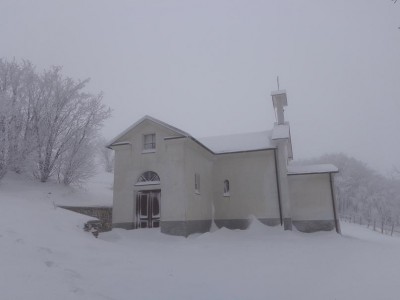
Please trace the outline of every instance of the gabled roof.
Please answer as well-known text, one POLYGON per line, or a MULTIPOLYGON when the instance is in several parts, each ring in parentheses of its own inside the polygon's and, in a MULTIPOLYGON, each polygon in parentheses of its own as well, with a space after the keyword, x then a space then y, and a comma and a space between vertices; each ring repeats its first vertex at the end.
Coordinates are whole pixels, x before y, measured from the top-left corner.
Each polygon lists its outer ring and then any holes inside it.
POLYGON ((108 142, 106 147, 109 148, 119 139, 129 132, 134 128, 144 121, 148 120, 164 127, 172 131, 173 131, 179 135, 186 137, 191 137, 191 135, 177 128, 157 119, 147 115, 146 115, 140 119, 110 141, 108 142))
MULTIPOLYGON (((219 154, 252 151, 256 151, 276 148, 275 142, 271 140, 272 131, 267 131, 248 133, 208 137, 196 139, 188 133, 166 123, 147 115, 146 115, 109 142, 106 147, 110 149, 112 145, 121 145, 130 144, 130 142, 124 141, 120 141, 116 143, 117 141, 141 123, 148 120, 164 127, 176 133, 180 137, 185 137, 190 138, 199 144, 204 148, 214 154, 219 154)), ((165 139, 177 138, 175 137, 169 137, 165 139)))

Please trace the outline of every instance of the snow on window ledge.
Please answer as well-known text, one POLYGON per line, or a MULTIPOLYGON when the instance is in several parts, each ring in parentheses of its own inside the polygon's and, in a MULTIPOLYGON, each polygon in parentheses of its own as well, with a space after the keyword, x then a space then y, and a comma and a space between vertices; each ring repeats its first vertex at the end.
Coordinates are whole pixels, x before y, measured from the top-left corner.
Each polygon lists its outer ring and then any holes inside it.
POLYGON ((153 185, 159 185, 160 183, 160 181, 144 181, 142 182, 138 182, 134 185, 137 186, 153 185))
POLYGON ((156 151, 156 149, 144 149, 143 151, 142 149, 142 154, 153 153, 157 152, 156 151))

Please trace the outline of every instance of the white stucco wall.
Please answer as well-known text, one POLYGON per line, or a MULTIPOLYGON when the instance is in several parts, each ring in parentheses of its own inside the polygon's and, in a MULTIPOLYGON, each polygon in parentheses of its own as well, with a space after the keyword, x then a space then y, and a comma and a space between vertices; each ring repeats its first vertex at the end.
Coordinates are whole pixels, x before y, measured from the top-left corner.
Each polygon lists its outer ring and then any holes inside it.
POLYGON ((131 188, 132 184, 131 178, 129 176, 132 166, 132 149, 131 145, 121 145, 113 148, 115 152, 114 178, 113 193, 113 208, 112 215, 113 223, 129 222, 132 220, 134 212, 133 204, 134 202, 129 200, 133 198, 133 189, 131 188))
POLYGON ((214 160, 213 155, 190 138, 187 139, 185 139, 185 149, 184 162, 185 180, 184 178, 185 186, 186 210, 186 220, 211 220, 211 207, 213 199, 213 166, 214 160), (195 175, 196 173, 200 175, 200 189, 198 194, 195 190, 195 175))
POLYGON ((161 221, 208 220, 212 218, 212 202, 215 206, 215 219, 247 219, 251 214, 259 218, 279 218, 279 210, 274 151, 272 150, 219 155, 214 155, 190 138, 163 139, 177 134, 152 122, 145 122, 118 140, 122 142, 129 142, 130 145, 113 146, 116 151, 114 189, 113 223, 124 223, 135 222, 135 195, 138 190, 147 189, 161 189, 161 221), (138 178, 144 171, 154 171, 160 176, 161 186, 134 186, 138 178), (156 133, 156 151, 152 153, 142 153, 142 147, 143 134, 156 133), (223 183, 226 178, 230 181, 230 197, 223 197, 223 183), (196 193, 194 187, 195 173, 200 174, 200 193, 196 193))
POLYGON ((162 172, 163 176, 162 182, 161 201, 161 221, 181 221, 186 219, 186 204, 185 183, 184 162, 185 148, 184 150, 185 143, 185 139, 169 140, 165 141, 166 149, 166 154, 162 172))
POLYGON ((214 170, 214 189, 215 219, 246 219, 251 215, 261 218, 279 218, 279 211, 278 196, 274 153, 273 149, 263 151, 218 155, 214 170), (230 196, 225 198, 223 194, 224 182, 226 179, 230 181, 230 196))
POLYGON ((183 156, 183 146, 179 142, 172 145, 163 140, 166 137, 177 136, 175 132, 168 129, 153 122, 146 120, 115 142, 129 142, 130 145, 113 146, 115 153, 114 188, 113 203, 113 223, 124 223, 135 222, 135 195, 138 190, 161 189, 161 220, 183 220, 185 213, 184 205, 178 205, 174 204, 184 200, 183 187, 179 185, 183 176, 183 164, 179 162, 183 156), (147 171, 155 171, 160 177, 161 185, 147 186, 134 186, 140 175, 147 171), (156 151, 148 153, 143 151, 143 135, 156 133, 156 151))
POLYGON ((294 221, 313 220, 334 220, 331 190, 329 174, 325 173, 326 174, 315 174, 293 175, 288 176, 291 205, 292 217, 294 221))

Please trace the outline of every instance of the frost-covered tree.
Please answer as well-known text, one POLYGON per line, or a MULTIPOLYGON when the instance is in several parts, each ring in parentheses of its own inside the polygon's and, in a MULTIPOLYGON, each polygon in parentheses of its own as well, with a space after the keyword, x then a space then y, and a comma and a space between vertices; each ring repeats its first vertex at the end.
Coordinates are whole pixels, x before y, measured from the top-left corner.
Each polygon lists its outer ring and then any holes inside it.
POLYGON ((96 152, 96 148, 91 139, 85 139, 75 138, 72 143, 68 149, 60 158, 58 166, 58 177, 59 181, 67 185, 73 183, 79 185, 94 175, 96 171, 94 153, 96 152))
POLYGON ((13 167, 13 164, 16 159, 18 150, 18 139, 21 129, 21 116, 20 111, 21 103, 20 80, 22 72, 21 68, 15 61, 11 62, 0 60, 0 178, 4 176, 8 169, 13 167))
POLYGON ((7 171, 8 167, 8 140, 7 136, 8 130, 7 123, 8 125, 7 113, 8 109, 7 108, 7 102, 3 95, 0 94, 0 179, 3 178, 7 171))
POLYGON ((1 147, 2 151, 2 160, 6 157, 5 162, 7 169, 15 171, 19 173, 23 171, 27 162, 28 157, 32 151, 34 146, 31 128, 31 115, 32 107, 31 103, 32 93, 32 85, 37 84, 37 76, 31 63, 25 61, 19 64, 14 61, 9 62, 0 59, 0 113, 2 121, 1 129, 2 139, 1 147))
POLYGON ((95 158, 97 142, 97 133, 104 119, 108 118, 109 114, 109 110, 104 110, 104 107, 101 103, 101 96, 100 96, 82 104, 80 111, 81 120, 76 123, 75 133, 68 143, 66 149, 67 149, 60 159, 59 165, 64 184, 81 183, 90 177, 95 173, 95 158))
POLYGON ((73 158, 79 152, 80 148, 90 144, 86 141, 93 138, 103 123, 110 115, 110 111, 101 103, 102 95, 94 95, 86 93, 82 91, 89 80, 79 81, 75 81, 70 78, 66 78, 61 75, 61 68, 57 67, 53 67, 41 76, 40 97, 36 103, 33 113, 33 127, 36 140, 36 154, 37 170, 36 175, 43 182, 47 181, 54 171, 56 166, 60 159, 73 158))
POLYGON ((113 172, 114 168, 114 159, 115 159, 114 155, 114 151, 113 151, 110 149, 106 148, 107 142, 104 138, 103 138, 99 140, 99 149, 100 159, 105 171, 111 173, 113 172))
POLYGON ((14 61, 10 62, 0 59, 0 176, 5 173, 7 169, 19 172, 25 171, 30 165, 35 176, 44 182, 57 170, 63 178, 63 183, 79 182, 92 173, 89 166, 92 160, 87 153, 93 150, 94 141, 97 137, 97 133, 105 120, 110 116, 110 111, 102 103, 102 94, 94 95, 83 91, 88 81, 77 81, 62 75, 60 67, 53 67, 38 74, 31 63, 26 61, 19 64, 14 61), (80 161, 79 168, 77 166, 76 161, 80 161))

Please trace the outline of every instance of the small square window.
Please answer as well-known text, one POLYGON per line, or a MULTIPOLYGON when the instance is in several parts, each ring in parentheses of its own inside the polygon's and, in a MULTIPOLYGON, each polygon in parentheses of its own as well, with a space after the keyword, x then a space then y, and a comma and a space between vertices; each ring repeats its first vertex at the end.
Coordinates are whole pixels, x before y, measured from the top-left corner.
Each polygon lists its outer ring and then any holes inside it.
POLYGON ((200 174, 196 173, 195 174, 195 193, 200 194, 200 174))
POLYGON ((145 134, 143 138, 143 150, 155 150, 156 148, 156 143, 155 134, 145 134))

